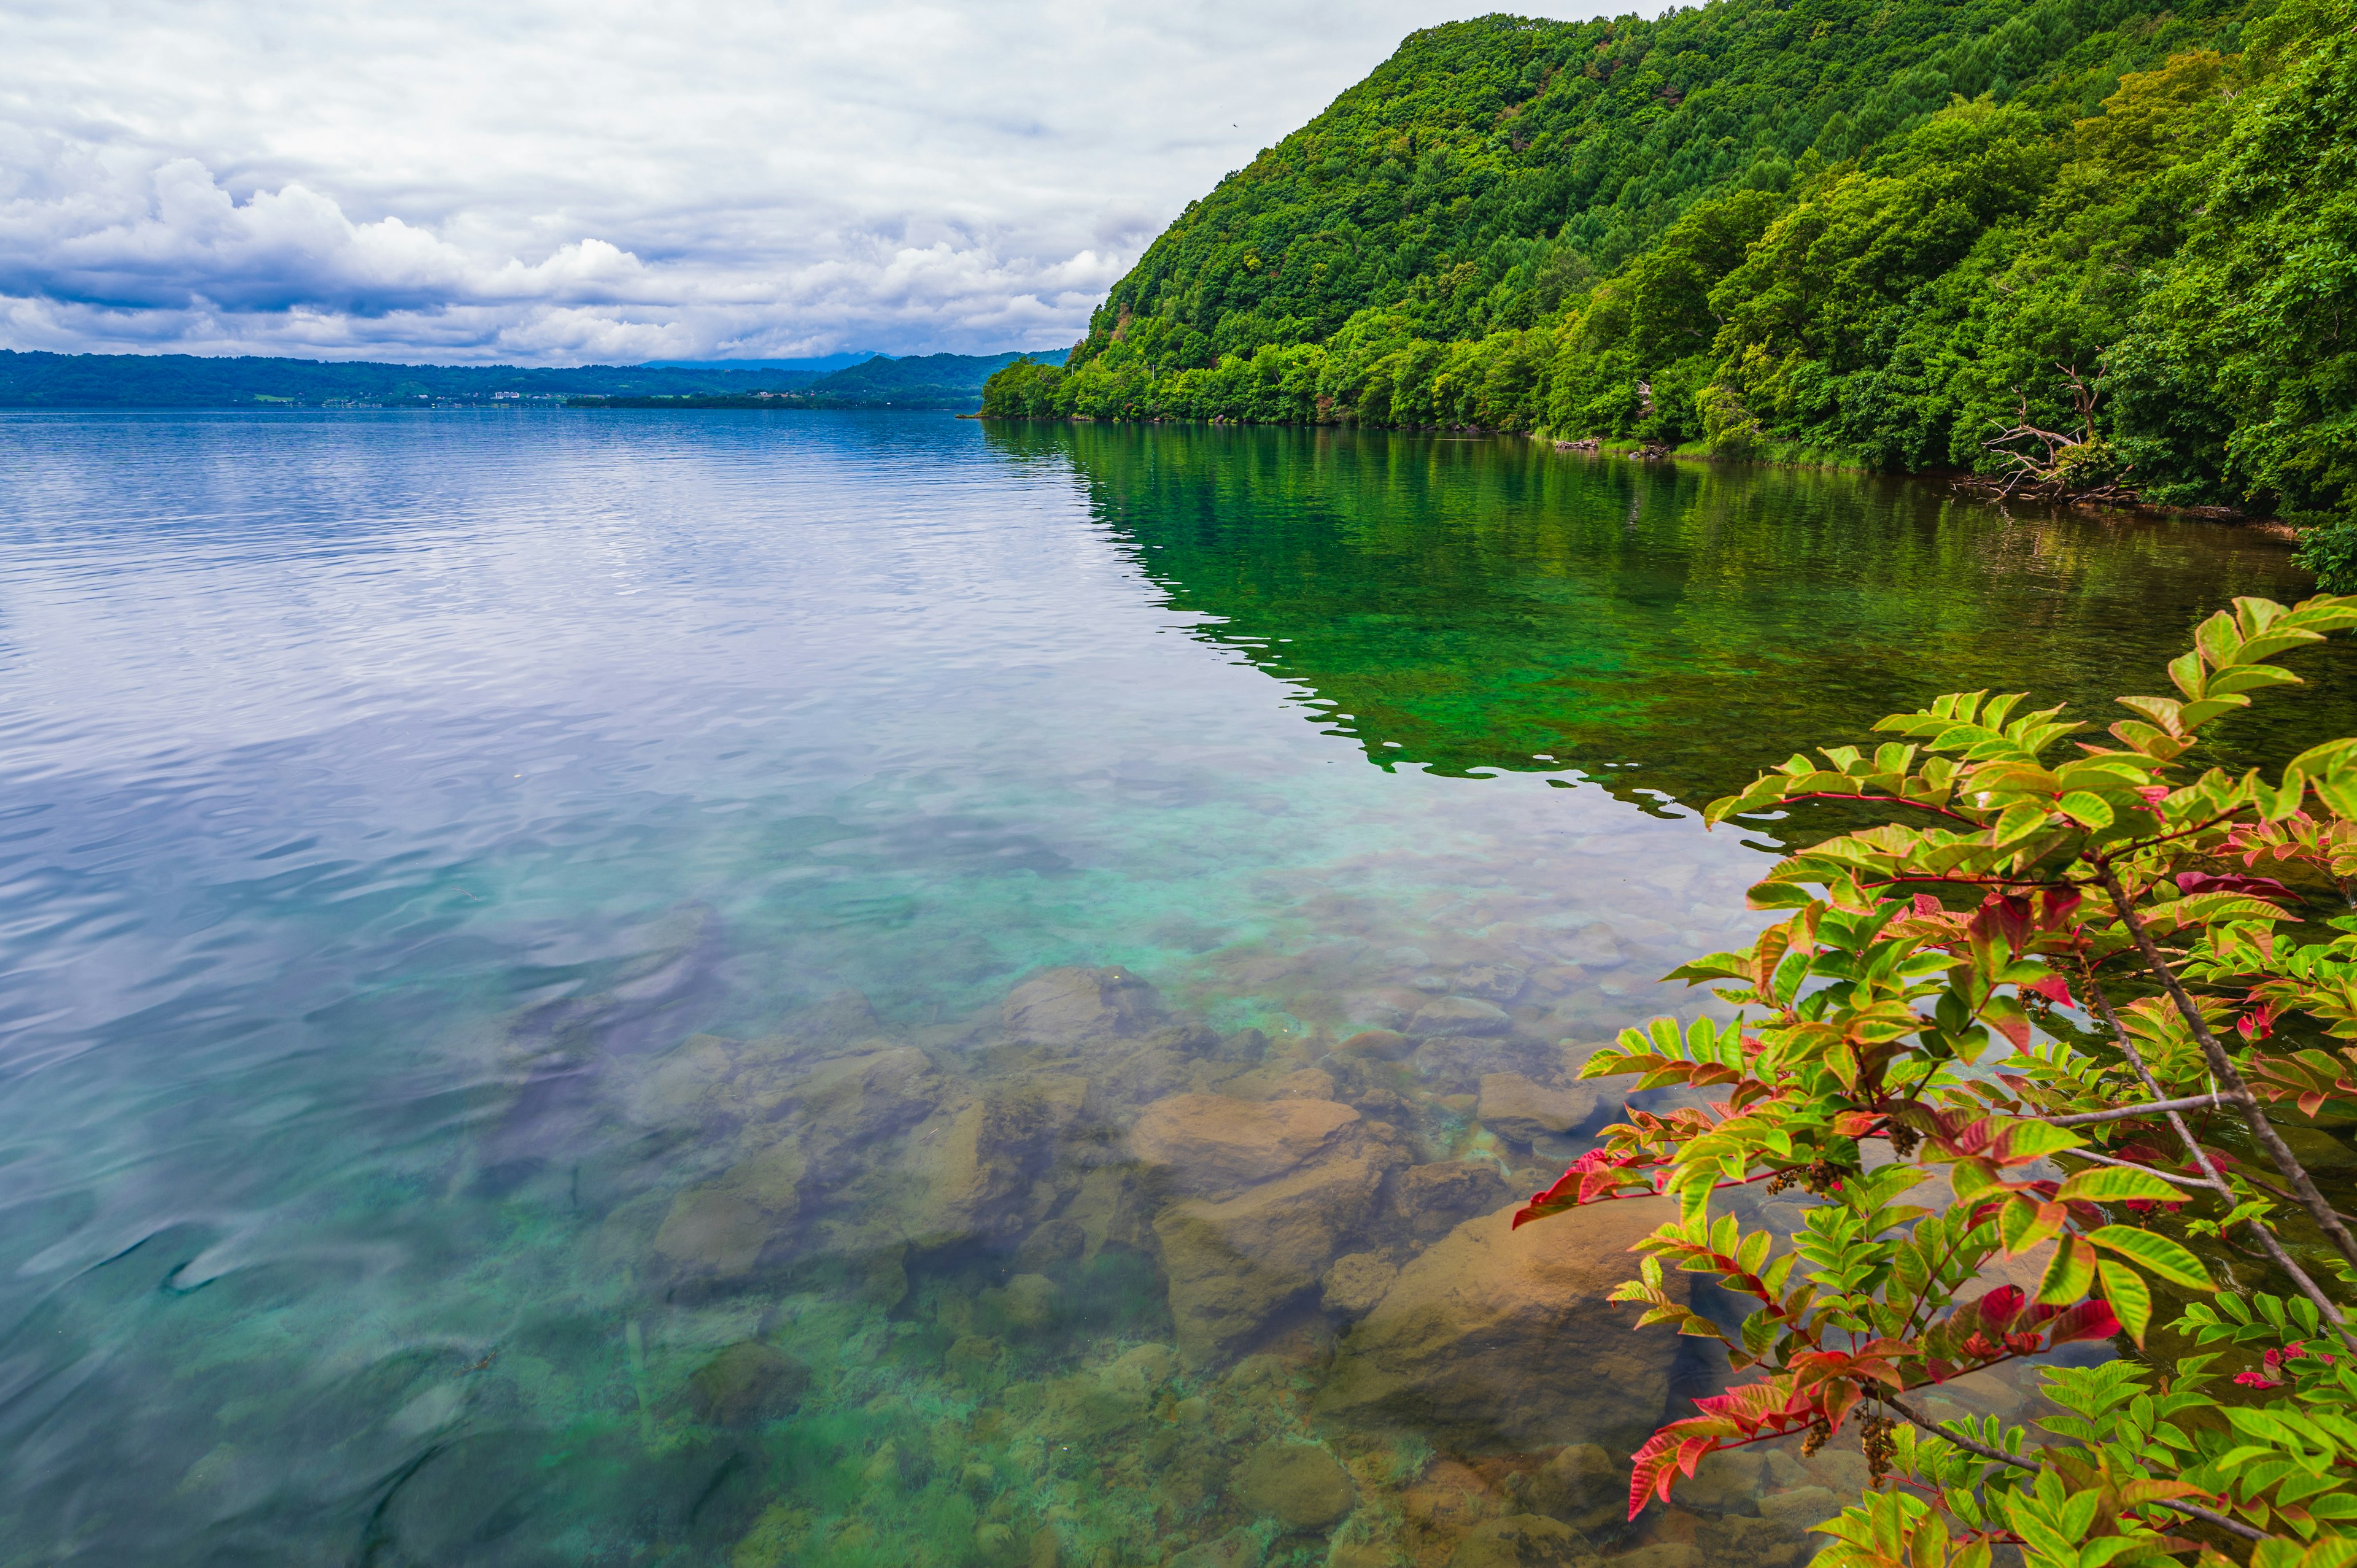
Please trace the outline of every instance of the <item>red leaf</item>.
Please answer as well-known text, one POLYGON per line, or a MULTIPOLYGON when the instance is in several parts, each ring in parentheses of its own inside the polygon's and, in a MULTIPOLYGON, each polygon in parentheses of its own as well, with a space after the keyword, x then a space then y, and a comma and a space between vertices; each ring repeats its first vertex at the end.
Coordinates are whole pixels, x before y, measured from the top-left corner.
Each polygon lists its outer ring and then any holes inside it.
POLYGON ((1595 1200, 1598 1192, 1613 1190, 1620 1185, 1618 1175, 1649 1156, 1640 1150, 1616 1152, 1600 1147, 1580 1155, 1549 1188, 1534 1195, 1529 1204, 1515 1213, 1511 1229, 1595 1200))
POLYGON ((2189 896, 2202 893, 2233 892, 2244 894, 2297 908, 2306 904, 2303 897, 2278 880, 2243 874, 2212 874, 2198 872, 2179 872, 2173 877, 2181 894, 2189 896))
POLYGON ((2049 1332, 2048 1344, 2050 1348, 2081 1340, 2110 1339, 2121 1332, 2121 1326, 2109 1304, 2100 1300, 2090 1300, 2076 1304, 2061 1312, 2055 1319, 2049 1332))
POLYGON ((2058 972, 2050 972, 2046 977, 2038 981, 2018 985, 2020 991, 2040 994, 2059 1004, 2065 1006, 2075 1006, 2064 976, 2058 972))
POLYGON ((2001 1329, 2011 1323, 2020 1313, 2027 1294, 2018 1286, 2006 1285, 1990 1291, 1970 1305, 1981 1322, 1995 1329, 2001 1329))
POLYGON ((2032 930, 2031 908, 2025 899, 1992 892, 1967 922, 1967 934, 1976 947, 1985 942, 1994 946, 2000 943, 2007 958, 2018 950, 2032 930))

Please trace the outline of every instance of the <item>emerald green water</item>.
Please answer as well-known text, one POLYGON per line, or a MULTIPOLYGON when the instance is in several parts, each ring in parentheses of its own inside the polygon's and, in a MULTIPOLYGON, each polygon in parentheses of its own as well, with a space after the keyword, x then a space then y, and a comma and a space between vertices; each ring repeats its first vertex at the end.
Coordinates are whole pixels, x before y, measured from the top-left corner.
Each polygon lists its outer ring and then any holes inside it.
MULTIPOLYGON (((1627 1531, 1598 1514, 1566 1444, 1616 1454, 1714 1374, 1674 1347, 1625 1351, 1600 1302, 1540 1333, 1512 1376, 1437 1305, 1415 1346, 1390 1329, 1454 1266, 1523 1267, 1480 1248, 1483 1220, 1552 1176, 1603 1116, 1535 1128, 1486 1079, 1512 1073, 1555 1106, 1585 1047, 1685 995, 1651 977, 1749 929, 1740 894, 1772 845, 1698 827, 1692 808, 1790 751, 1946 689, 2021 685, 2076 701, 2150 689, 2194 622, 2231 594, 2305 592, 2282 546, 2212 524, 2004 513, 1931 489, 1835 476, 1597 462, 1501 441, 1167 427, 990 426, 926 415, 457 415, 0 418, 0 1563, 1151 1563, 1514 1562, 1499 1521, 1553 1518, 1590 1554, 1781 1565, 1855 1455, 1752 1473, 1627 1531), (1359 1031, 1406 1026, 1423 1041, 1336 1054, 1359 1031)), ((2263 759, 2357 723, 2348 656, 2335 648, 2302 665, 2313 683, 2222 732, 2222 760, 2263 759)), ((1601 1233, 1520 1233, 1603 1280, 1601 1233)), ((1957 1395, 2013 1409, 2018 1387, 1957 1395)))

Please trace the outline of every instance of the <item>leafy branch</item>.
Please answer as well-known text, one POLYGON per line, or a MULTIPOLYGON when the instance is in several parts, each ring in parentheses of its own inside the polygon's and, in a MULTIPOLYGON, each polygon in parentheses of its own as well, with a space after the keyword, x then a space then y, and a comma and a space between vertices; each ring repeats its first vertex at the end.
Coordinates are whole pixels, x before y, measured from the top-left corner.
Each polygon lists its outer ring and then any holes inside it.
POLYGON ((1640 1242, 1640 1273, 1615 1294, 1684 1334, 1721 1339, 1744 1381, 1657 1431, 1633 1462, 1631 1517, 1716 1449, 1803 1434, 1815 1445, 1861 1420, 1878 1488, 1832 1523, 1821 1563, 1986 1564, 1994 1546, 2018 1545, 2029 1564, 2145 1563, 2247 1548, 2260 1567, 2334 1541, 2357 1514, 2357 1340, 2338 1292, 2357 1283, 2357 1240, 2274 1122, 2273 1106, 2357 1113, 2357 1043, 2337 1057, 2304 1043, 2314 1032, 2357 1042, 2357 918, 2323 943, 2293 940, 2312 886, 2348 904, 2357 872, 2357 739, 2309 747, 2273 777, 2186 766, 2205 725, 2298 679, 2278 659, 2357 624, 2357 598, 2319 596, 2292 608, 2248 597, 2205 621, 2169 671, 2175 696, 2121 698, 2130 714, 2101 734, 2014 694, 1958 693, 1875 725, 1896 740, 1796 755, 1706 812, 1708 823, 1828 802, 1900 814, 1793 852, 1750 891, 1753 907, 1787 912, 1742 950, 1701 956, 1668 977, 1712 988, 1733 1019, 1658 1020, 1593 1057, 1583 1072, 1686 1090, 1692 1103, 1629 1118, 1516 1215, 1517 1226, 1599 1201, 1664 1194, 1679 1216, 1640 1242), (2134 1363, 2046 1371, 2050 1393, 2077 1413, 2040 1423, 2054 1442, 1929 1426, 1906 1395, 2081 1340, 2120 1338, 2146 1349, 2163 1291, 2195 1297, 2170 1326, 2262 1352, 2222 1420, 2201 1388, 2218 1352, 2185 1357, 2154 1391, 2134 1363), (1789 1238, 1712 1208, 1718 1193, 1760 1183, 1815 1197, 1789 1238), (2222 1290, 2197 1247, 2228 1258, 2247 1244, 2291 1285, 2288 1297, 2222 1290), (1732 1333, 1695 1310, 1668 1272, 1708 1277, 1756 1306, 1732 1333), (2262 1181, 2214 1138, 2238 1128, 2282 1182, 2262 1181), (2038 1273, 2034 1288, 1998 1282, 2005 1262, 2038 1273), (1892 1156, 1870 1166, 1861 1145, 1877 1140, 1892 1156), (2351 1354, 2307 1350, 2320 1336, 2351 1354))

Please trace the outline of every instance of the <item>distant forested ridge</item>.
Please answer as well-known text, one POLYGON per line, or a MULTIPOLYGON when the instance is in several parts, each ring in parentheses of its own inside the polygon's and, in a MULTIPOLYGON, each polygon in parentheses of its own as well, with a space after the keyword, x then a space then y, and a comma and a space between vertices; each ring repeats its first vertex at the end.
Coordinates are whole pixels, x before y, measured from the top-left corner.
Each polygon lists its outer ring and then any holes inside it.
POLYGON ((892 359, 881 356, 830 371, 700 366, 473 367, 178 355, 77 355, 0 350, 0 408, 196 408, 360 405, 390 407, 524 401, 555 402, 581 397, 706 399, 780 393, 783 406, 974 407, 988 375, 1021 356, 938 355, 892 359))
POLYGON ((1728 454, 1766 453, 1903 470, 2022 471, 2007 450, 2073 487, 2122 484, 2159 503, 2335 512, 2357 496, 2357 39, 2353 0, 1717 0, 1702 8, 1579 24, 1495 16, 1419 31, 1370 77, 1184 212, 1112 292, 1063 369, 1017 363, 991 380, 985 413, 1477 426, 1728 454))

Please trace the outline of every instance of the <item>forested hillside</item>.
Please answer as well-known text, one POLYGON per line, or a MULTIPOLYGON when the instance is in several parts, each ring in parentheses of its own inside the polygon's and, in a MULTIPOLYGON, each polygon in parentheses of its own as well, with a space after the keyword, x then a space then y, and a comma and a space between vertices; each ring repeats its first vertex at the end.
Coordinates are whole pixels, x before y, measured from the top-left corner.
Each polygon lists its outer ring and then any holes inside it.
POLYGON ((1919 469, 1953 467, 2082 491, 2119 484, 2153 501, 2325 513, 2347 506, 2357 478, 2357 40, 2352 0, 2200 0, 2169 10, 2145 0, 1720 0, 1662 17, 1571 24, 1499 16, 1425 30, 1308 124, 1189 207, 1114 290, 1063 369, 1018 364, 993 378, 986 413, 1467 425, 1919 469))

